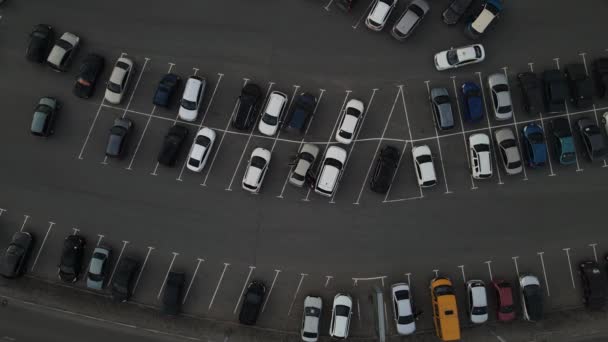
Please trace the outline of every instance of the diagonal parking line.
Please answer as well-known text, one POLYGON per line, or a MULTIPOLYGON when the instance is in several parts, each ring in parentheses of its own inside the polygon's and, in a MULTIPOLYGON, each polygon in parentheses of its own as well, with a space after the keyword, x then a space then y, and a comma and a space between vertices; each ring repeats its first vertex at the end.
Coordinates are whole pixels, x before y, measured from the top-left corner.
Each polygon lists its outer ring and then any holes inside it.
POLYGON ((160 297, 164 289, 168 276, 171 271, 176 258, 179 254, 180 253, 172 252, 173 257, 172 258, 171 262, 167 270, 166 274, 164 278, 157 296, 157 299, 160 299, 160 297))
POLYGON ((501 174, 496 154, 496 150, 493 142, 492 135, 492 127, 489 116, 491 115, 488 109, 485 92, 484 88, 485 88, 484 84, 482 79, 481 72, 476 72, 479 79, 480 86, 482 93, 482 98, 486 112, 486 118, 488 126, 487 129, 489 133, 490 148, 493 152, 494 160, 498 177, 498 185, 503 185, 504 184, 501 177, 501 174))
POLYGON ((265 310, 265 308, 268 302, 273 289, 280 272, 281 272, 281 270, 275 269, 275 275, 270 288, 268 294, 267 294, 261 310, 262 314, 265 310))
MULTIPOLYGON (((30 217, 29 215, 24 215, 24 220, 21 226, 20 231, 20 232, 24 232, 22 231, 24 230, 27 223, 30 217)), ((0 215, 5 211, 4 209, 0 215)))
POLYGON ((367 14, 372 6, 376 1, 377 0, 370 0, 370 2, 367 8, 363 13, 362 15, 358 20, 352 27, 355 31, 360 24, 363 19, 367 14))
MULTIPOLYGON (((463 115, 462 113, 461 106, 458 99, 458 93, 455 80, 456 76, 451 76, 453 86, 459 117, 460 122, 462 129, 463 147, 464 145, 465 159, 470 170, 471 167, 468 149, 468 145, 465 132, 464 125, 463 115)), ((471 171, 469 171, 469 177, 471 181, 471 189, 473 190, 478 189, 472 176, 471 171)), ((489 115, 486 111, 486 116, 489 115)), ((430 97, 430 91, 429 94, 430 97)))
POLYGON ((233 314, 235 314, 237 310, 239 304, 241 300, 246 289, 252 274, 256 267, 254 266, 249 266, 249 273, 245 281, 241 292, 239 296, 233 311, 233 314))
POLYGON ((328 11, 330 10, 330 6, 331 6, 334 0, 329 0, 329 1, 324 8, 327 12, 328 11))
POLYGON ((208 306, 208 311, 210 311, 212 307, 218 291, 220 287, 224 277, 225 273, 227 269, 230 265, 229 263, 224 263, 224 267, 221 274, 213 294, 212 297, 208 306))

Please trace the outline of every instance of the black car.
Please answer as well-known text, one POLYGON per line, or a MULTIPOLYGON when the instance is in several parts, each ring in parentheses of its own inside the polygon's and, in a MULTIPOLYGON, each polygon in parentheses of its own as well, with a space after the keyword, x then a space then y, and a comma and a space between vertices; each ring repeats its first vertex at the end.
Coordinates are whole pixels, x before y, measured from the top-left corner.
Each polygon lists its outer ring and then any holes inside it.
POLYGON ((525 72, 517 75, 520 87, 522 92, 524 108, 527 113, 532 115, 534 114, 538 114, 542 112, 543 104, 542 86, 541 81, 535 73, 531 72, 525 72))
POLYGON ((181 272, 170 272, 167 277, 164 292, 162 311, 164 314, 174 316, 179 314, 181 310, 182 296, 183 289, 185 284, 185 274, 181 272))
POLYGON ((261 282, 253 280, 249 285, 244 295, 243 302, 239 316, 240 323, 248 325, 254 325, 256 322, 260 312, 266 293, 266 286, 261 282))
POLYGON ((97 54, 91 53, 86 56, 80 67, 79 73, 77 77, 73 88, 73 92, 75 96, 85 99, 90 98, 94 91, 96 83, 105 65, 105 61, 103 57, 97 54))
POLYGON ((568 97, 567 83, 563 74, 560 70, 547 70, 543 72, 543 77, 544 97, 546 112, 549 113, 558 113, 565 112, 566 108, 566 100, 568 97))
POLYGON ((28 45, 26 52, 26 56, 27 60, 37 63, 41 63, 45 62, 48 55, 53 44, 54 40, 54 31, 50 25, 42 24, 37 24, 33 29, 29 36, 30 37, 28 45))
POLYGON ((181 78, 177 75, 170 73, 163 76, 159 83, 154 95, 153 104, 159 106, 167 108, 169 107, 178 89, 181 82, 181 78))
POLYGON ((593 64, 593 71, 597 89, 599 97, 605 97, 608 92, 608 58, 600 58, 595 60, 593 64))
POLYGON ((0 263, 0 274, 6 278, 15 278, 25 273, 27 260, 31 250, 32 244, 32 237, 30 233, 20 231, 13 234, 10 244, 3 254, 0 263))
POLYGON ((159 163, 166 166, 173 166, 177 159, 180 150, 185 140, 188 135, 188 130, 186 127, 179 125, 175 125, 169 128, 169 132, 165 135, 162 146, 157 158, 159 163))
POLYGON ((285 129, 291 131, 295 131, 301 134, 305 132, 306 128, 315 109, 317 101, 316 97, 308 93, 303 93, 296 97, 294 103, 294 107, 289 115, 286 119, 285 129))
POLYGON ((601 132, 599 127, 594 123, 596 122, 588 118, 582 118, 577 121, 576 124, 580 134, 588 157, 591 161, 605 157, 608 153, 608 147, 606 143, 605 139, 601 132))
POLYGON ((58 271, 59 278, 63 281, 73 283, 77 281, 82 269, 82 260, 86 243, 84 237, 77 235, 70 235, 65 238, 58 271))
POLYGON ((593 82, 588 76, 584 65, 580 63, 569 64, 564 67, 570 90, 570 98, 572 103, 578 108, 587 108, 592 105, 593 87, 593 82))
POLYGON ((115 157, 120 158, 124 153, 127 141, 127 139, 132 128, 133 123, 129 119, 123 118, 118 118, 114 120, 114 124, 110 130, 107 144, 106 149, 106 156, 111 157, 115 157))
POLYGON ((463 16, 471 5, 473 0, 453 0, 448 7, 442 14, 443 22, 449 25, 453 25, 457 23, 463 16))
POLYGON ((588 309, 593 310, 601 310, 605 306, 606 300, 606 289, 608 283, 604 274, 601 270, 597 262, 593 261, 584 261, 579 266, 579 274, 580 274, 583 286, 583 301, 588 309))
POLYGON ((30 128, 30 133, 37 136, 48 137, 54 133, 54 126, 59 108, 61 107, 58 101, 52 97, 42 97, 35 109, 30 128))
POLYGON ((257 84, 249 83, 242 88, 241 95, 239 96, 232 121, 232 126, 237 129, 242 130, 249 130, 255 122, 258 114, 260 104, 262 100, 262 90, 257 84))
POLYGON ((388 145, 381 149, 370 180, 370 187, 372 191, 383 194, 387 193, 393 179, 399 160, 400 153, 399 150, 392 146, 388 145))
POLYGON ((125 302, 130 299, 132 293, 135 277, 139 269, 140 265, 139 261, 137 259, 130 257, 123 257, 117 267, 113 278, 112 279, 111 290, 112 298, 118 302, 125 302))

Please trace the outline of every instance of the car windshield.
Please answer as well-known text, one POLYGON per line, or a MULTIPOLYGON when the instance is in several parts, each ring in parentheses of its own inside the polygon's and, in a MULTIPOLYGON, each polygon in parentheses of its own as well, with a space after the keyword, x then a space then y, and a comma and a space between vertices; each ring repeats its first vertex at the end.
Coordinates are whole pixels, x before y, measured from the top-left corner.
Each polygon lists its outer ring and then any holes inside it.
POLYGON ((417 160, 419 164, 422 164, 427 163, 432 161, 432 159, 430 155, 423 155, 418 157, 417 156, 417 160))
POLYGON ((198 136, 196 139, 196 144, 206 147, 209 146, 209 145, 211 141, 208 137, 204 136, 198 136))
POLYGON ((67 51, 71 49, 72 49, 72 45, 66 41, 61 39, 57 42, 57 46, 61 47, 62 48, 67 51))
POLYGON ((340 169, 342 168, 342 164, 341 162, 337 160, 332 158, 328 158, 325 163, 327 165, 335 167, 335 168, 340 169))
POLYGON ((485 144, 478 144, 473 146, 474 150, 476 150, 478 152, 485 152, 489 151, 489 145, 485 144))
POLYGON ((435 295, 440 296, 442 295, 453 294, 453 290, 450 286, 442 285, 443 286, 439 286, 434 289, 435 295))
POLYGON ((314 159, 314 158, 310 153, 306 152, 302 152, 300 155, 300 158, 304 160, 309 162, 311 164, 314 159))
POLYGON ((504 84, 498 84, 493 87, 493 90, 497 93, 504 92, 508 91, 508 86, 504 84))
POLYGON ((443 95, 435 98, 435 101, 439 104, 449 103, 450 101, 448 96, 443 95))
POLYGON ((471 311, 472 314, 475 315, 483 315, 487 313, 487 307, 473 307, 473 309, 471 311))
POLYGON ((263 118, 262 116, 262 121, 269 125, 273 126, 277 125, 278 121, 278 118, 270 115, 268 114, 264 114, 263 118))
POLYGON ((341 130, 339 134, 343 137, 347 139, 350 139, 353 135, 352 133, 341 130))
POLYGON ((345 316, 345 317, 349 316, 350 309, 348 306, 342 305, 337 305, 335 311, 336 315, 341 316, 345 316))
POLYGON ((303 181, 305 180, 305 176, 294 172, 292 176, 292 178, 299 181, 303 181))
POLYGON ((516 161, 514 162, 508 163, 508 168, 510 169, 514 169, 518 168, 522 166, 522 162, 520 161, 516 161))
POLYGON ((424 15, 424 11, 421 8, 414 4, 410 6, 409 10, 416 14, 418 17, 422 17, 424 15))
POLYGON ((121 93, 122 90, 120 85, 112 82, 109 82, 108 85, 108 89, 113 92, 116 93, 121 93))
POLYGON ((191 165, 195 167, 198 167, 200 164, 199 160, 198 160, 194 158, 190 158, 188 163, 190 164, 188 165, 191 165))
POLYGON ((121 136, 125 134, 126 132, 125 128, 124 128, 120 126, 113 126, 110 130, 111 136, 121 136))
POLYGON ((448 63, 451 65, 454 65, 458 63, 459 61, 458 57, 457 52, 456 50, 449 50, 446 55, 448 63))
POLYGON ((42 38, 42 39, 46 38, 46 35, 43 33, 39 31, 34 31, 32 34, 33 37, 42 38))
POLYGON ((89 275, 88 275, 91 280, 96 281, 101 281, 103 280, 103 276, 101 274, 97 274, 89 273, 89 275))
POLYGON ((502 114, 508 113, 512 111, 512 107, 510 106, 503 106, 498 108, 498 112, 502 114))
POLYGON ((196 108, 196 103, 185 99, 182 99, 181 104, 182 107, 188 110, 195 110, 196 108))
POLYGON ((251 166, 261 169, 265 166, 266 162, 262 157, 256 156, 252 158, 251 162, 251 166))
POLYGON ((516 144, 515 140, 511 139, 507 139, 509 140, 505 140, 501 143, 502 147, 506 149, 511 147, 515 147, 516 145, 516 144))
POLYGON ((415 321, 413 315, 409 315, 407 316, 402 316, 398 317, 398 324, 409 324, 415 321))
POLYGON ((346 114, 351 115, 355 117, 359 117, 361 113, 361 112, 354 108, 350 107, 346 109, 346 114))
POLYGON ((395 296, 397 300, 405 300, 409 299, 409 292, 405 290, 402 290, 395 292, 395 296))
POLYGON ((312 338, 317 338, 318 334, 317 333, 309 332, 304 332, 303 335, 304 337, 314 339, 312 338))
POLYGON ((561 157, 562 160, 567 163, 573 161, 575 158, 575 153, 573 152, 565 152, 567 153, 563 153, 561 157))

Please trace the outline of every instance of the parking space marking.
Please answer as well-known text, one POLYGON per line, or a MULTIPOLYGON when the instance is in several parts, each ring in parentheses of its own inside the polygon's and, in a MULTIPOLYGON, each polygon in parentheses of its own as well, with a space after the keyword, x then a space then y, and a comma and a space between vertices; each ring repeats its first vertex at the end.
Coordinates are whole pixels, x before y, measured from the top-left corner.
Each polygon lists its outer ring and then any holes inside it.
POLYGON ((71 228, 73 229, 73 235, 78 235, 78 234, 80 230, 77 228, 75 227, 71 228))
MULTIPOLYGON (((571 116, 572 115, 569 111, 567 102, 566 100, 564 101, 566 112, 566 116, 570 127, 572 127, 571 116)), ((580 166, 578 157, 578 153, 574 153, 577 167, 576 171, 579 172, 581 172, 585 169, 581 169, 580 166)), ((559 58, 554 58, 553 60, 555 61, 557 69, 560 70, 559 58)))
POLYGON ((247 277, 245 281, 241 292, 239 296, 233 311, 233 314, 236 314, 236 312, 241 300, 249 282, 249 280, 253 272, 256 267, 254 266, 249 266, 249 272, 247 277))
POLYGON ((486 263, 488 268, 489 276, 489 278, 492 282, 493 278, 491 264, 492 261, 490 260, 483 262, 486 263))
POLYGON ((101 101, 97 111, 92 122, 86 137, 84 141, 79 154, 77 158, 82 161, 84 152, 89 140, 95 126, 97 120, 102 109, 104 105, 105 97, 101 99, 101 101))
POLYGON ((201 258, 197 258, 197 265, 195 269, 194 273, 191 279, 185 294, 183 300, 182 299, 182 304, 186 304, 185 303, 187 299, 193 283, 194 283, 195 279, 199 269, 201 263, 205 261, 205 260, 201 258))
POLYGON ((576 288, 573 273, 572 266, 569 252, 570 250, 570 248, 564 248, 562 249, 566 254, 568 263, 569 273, 570 271, 571 280, 573 288, 576 288))
POLYGON ((20 231, 20 232, 24 232, 23 231, 30 217, 29 215, 24 215, 24 220, 21 226, 20 231))
MULTIPOLYGON (((513 123, 516 134, 519 151, 519 152, 521 156, 522 150, 523 152, 521 141, 520 133, 517 124, 516 113, 512 106, 512 111, 513 123)), ((502 68, 508 85, 509 89, 512 89, 510 84, 508 80, 508 75, 507 71, 508 69, 506 66, 502 68)), ((524 176, 523 180, 526 181, 528 180, 527 173, 525 165, 522 168, 524 176)), ((499 165, 496 166, 499 167, 499 165)))
POLYGON ((31 272, 33 272, 34 271, 41 253, 44 247, 50 232, 51 232, 52 227, 55 225, 55 222, 49 221, 49 225, 47 231, 39 249, 35 259, 31 268, 31 272))
POLYGON ((498 177, 498 185, 503 185, 504 184, 501 177, 501 174, 499 165, 492 137, 492 127, 489 116, 491 115, 488 109, 484 87, 483 81, 482 79, 481 72, 477 72, 474 74, 478 74, 479 82, 482 94, 482 98, 486 112, 486 118, 488 127, 486 128, 489 132, 490 140, 489 138, 490 144, 490 148, 493 153, 497 173, 498 177))
POLYGON ((176 258, 179 254, 180 253, 172 252, 173 256, 167 271, 160 288, 159 293, 158 291, 157 299, 160 299, 160 297, 164 288, 165 284, 167 280, 168 276, 172 269, 172 267, 176 258))
POLYGON ((539 255, 543 272, 544 277, 547 291, 547 296, 551 296, 550 295, 549 285, 546 273, 546 269, 545 267, 544 260, 543 256, 544 252, 538 252, 537 254, 539 255))
MULTIPOLYGON (((365 120, 368 115, 369 109, 371 108, 376 92, 380 89, 376 88, 372 88, 372 93, 368 102, 360 124, 354 133, 354 139, 351 144, 348 152, 346 158, 343 169, 346 170, 351 154, 354 149, 357 142, 357 138, 362 130, 365 120)), ((329 203, 335 203, 334 200, 338 190, 337 187, 333 194, 329 203)), ((346 115, 346 111, 344 111, 344 116, 346 115)), ((327 149, 324 151, 327 152, 327 149)))
POLYGON ((516 256, 512 257, 512 259, 514 263, 515 268, 518 279, 520 275, 520 274, 518 265, 517 260, 519 257, 520 256, 516 256))
POLYGON ((463 283, 467 284, 466 283, 466 277, 464 269, 464 265, 459 265, 458 268, 460 268, 463 280, 463 283))
POLYGON ((360 303, 359 298, 356 299, 357 307, 357 313, 358 319, 361 323, 361 314, 360 303))
POLYGON ((560 64, 559 62, 560 58, 553 58, 553 59, 555 62, 558 70, 560 70, 560 64))
POLYGON ((301 287, 303 281, 307 274, 303 273, 301 273, 299 282, 292 299, 287 315, 287 317, 289 317, 294 305, 301 287))
POLYGON ((583 63, 585 71, 586 74, 589 75, 587 64, 585 56, 586 56, 586 52, 582 52, 577 55, 581 56, 583 63))
POLYGON ((142 266, 139 271, 138 276, 135 283, 133 287, 132 294, 134 294, 144 270, 150 255, 153 249, 154 251, 155 247, 149 246, 148 245, 148 250, 142 266))
MULTIPOLYGON (((224 75, 223 73, 218 73, 218 79, 215 86, 208 104, 205 110, 202 118, 197 128, 196 135, 200 131, 203 125, 205 119, 209 111, 215 97, 215 95, 219 86, 224 75)), ((182 181, 182 175, 185 169, 186 165, 188 161, 188 158, 186 158, 183 164, 178 177, 175 179, 178 181, 182 181)))
POLYGON ((220 286, 223 280, 225 272, 230 264, 228 263, 224 263, 224 267, 221 274, 212 297, 208 306, 208 311, 210 311, 220 286))
MULTIPOLYGON (((323 97, 323 95, 326 90, 324 89, 320 89, 320 94, 314 109, 313 108, 312 116, 309 121, 307 125, 306 129, 304 133, 304 136, 301 141, 298 148, 298 152, 299 152, 303 145, 307 134, 313 120, 314 120, 317 109, 323 97)), ((285 179, 281 192, 277 197, 282 199, 287 184, 291 173, 291 168, 290 168, 285 179)))
POLYGON ((399 85, 394 101, 390 110, 388 118, 382 132, 380 139, 377 144, 376 148, 373 154, 367 171, 362 183, 358 196, 356 200, 353 204, 358 205, 370 173, 379 150, 384 138, 386 131, 388 127, 397 102, 399 99, 399 97, 403 90, 403 85, 399 85))
POLYGON ((265 310, 265 308, 269 299, 275 284, 279 274, 281 271, 282 270, 274 269, 275 273, 274 278, 272 282, 271 286, 263 304, 261 312, 263 313, 265 310))
MULTIPOLYGON (((158 106, 154 105, 149 116, 148 117, 141 136, 140 137, 137 144, 129 164, 127 168, 125 169, 130 170, 132 170, 132 165, 136 157, 139 150, 141 144, 143 140, 148 127, 152 118, 153 117, 157 107, 158 106)), ((175 65, 174 63, 169 63, 169 68, 166 74, 170 73, 175 65)))
MULTIPOLYGON (((146 66, 148 63, 150 59, 145 57, 145 61, 140 72, 136 82, 132 90, 128 101, 126 106, 125 107, 122 115, 121 118, 124 119, 130 107, 132 101, 140 82, 145 70, 146 66)), ((104 156, 104 161, 103 159, 102 164, 107 165, 108 155, 104 156)))
POLYGON ((371 7, 375 1, 373 0, 371 0, 367 8, 363 13, 361 17, 359 19, 352 27, 355 31, 356 30, 360 23, 363 19, 368 13, 371 7))
POLYGON ((390 182, 389 187, 385 196, 383 203, 387 203, 390 192, 398 171, 405 152, 406 148, 408 145, 408 141, 406 141, 403 147, 400 155, 398 161, 397 165, 395 169, 396 170, 393 175, 390 182))
POLYGON ((534 64, 535 63, 529 62, 528 65, 530 69, 530 72, 534 72, 533 66, 534 64))
POLYGON ((197 72, 201 69, 193 67, 192 70, 193 68, 193 72, 192 76, 195 76, 199 73, 197 72))
POLYGON ((435 277, 438 277, 439 275, 438 271, 439 273, 439 270, 438 269, 434 269, 433 271, 435 275, 435 277))
MULTIPOLYGON (((232 191, 232 185, 237 174, 244 156, 247 151, 248 146, 255 131, 263 114, 260 114, 256 119, 255 123, 252 127, 245 145, 241 154, 238 162, 236 166, 230 182, 228 186, 225 190, 228 191, 232 191)), ((268 99, 270 93, 275 83, 273 82, 269 82, 262 108, 263 111, 266 106, 268 99)))
POLYGON ((0 208, 0 215, 1 217, 3 213, 7 211, 6 209, 0 208))
POLYGON ((327 12, 328 11, 330 10, 329 8, 333 2, 333 0, 329 0, 329 1, 324 8, 327 12))
POLYGON ((324 288, 327 288, 328 284, 329 286, 330 280, 334 277, 332 276, 324 276, 326 277, 326 281, 324 285, 324 288))
MULTIPOLYGON (((323 154, 323 158, 321 158, 322 161, 328 148, 337 126, 341 118, 346 104, 351 92, 353 92, 350 90, 346 90, 345 93, 345 97, 342 105, 338 113, 338 115, 335 123, 331 131, 327 140, 327 142, 325 145, 325 149, 323 154)), ((307 194, 303 201, 309 201, 309 197, 312 189, 314 187, 310 187, 308 190, 307 194)))
POLYGON ((98 234, 98 240, 96 244, 97 248, 99 246, 104 237, 104 235, 100 234, 98 234))
MULTIPOLYGON (((466 137, 466 133, 464 127, 463 115, 462 112, 458 97, 458 93, 455 80, 457 76, 451 76, 458 111, 460 123, 461 123, 463 143, 465 155, 465 159, 470 170, 471 169, 470 158, 469 156, 468 145, 466 137)), ((471 189, 473 190, 478 189, 473 178, 471 172, 469 172, 469 177, 471 181, 471 189)), ((439 136, 437 139, 439 145, 439 136)), ((429 91, 429 98, 430 96, 430 89, 429 91)), ((428 83, 427 85, 427 91, 428 89, 428 83)), ((436 133, 437 131, 436 127, 435 129, 436 133)), ((445 176, 445 171, 444 174, 445 176)))
POLYGON ((596 249, 597 243, 592 243, 588 245, 588 246, 592 248, 595 261, 598 262, 598 259, 596 249))
POLYGON ((108 284, 112 284, 112 280, 119 264, 122 257, 124 251, 129 241, 123 240, 123 245, 120 252, 118 257, 116 261, 115 260, 115 265, 112 272, 110 277, 108 281, 108 284))

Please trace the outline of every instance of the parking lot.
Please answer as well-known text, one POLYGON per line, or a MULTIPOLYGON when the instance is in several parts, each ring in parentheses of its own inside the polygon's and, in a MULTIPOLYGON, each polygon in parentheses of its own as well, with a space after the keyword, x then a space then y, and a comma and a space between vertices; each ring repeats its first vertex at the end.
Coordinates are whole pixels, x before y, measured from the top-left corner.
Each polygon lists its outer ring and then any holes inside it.
MULTIPOLYGON (((449 276, 457 284, 466 279, 503 277, 515 282, 518 274, 532 272, 542 279, 549 311, 580 305, 580 288, 576 268, 581 259, 602 259, 607 238, 601 231, 608 168, 605 160, 589 163, 573 123, 584 116, 598 121, 608 107, 607 99, 594 98, 594 107, 580 112, 568 102, 566 114, 531 116, 524 112, 516 74, 525 71, 540 72, 573 63, 589 65, 594 58, 608 55, 601 38, 590 34, 603 20, 597 15, 558 38, 551 31, 560 29, 566 13, 554 13, 530 33, 520 28, 530 20, 506 15, 484 43, 489 55, 484 63, 446 73, 434 72, 431 55, 440 49, 469 43, 458 29, 446 29, 438 19, 441 3, 404 46, 397 46, 386 32, 377 35, 364 27, 365 0, 346 16, 329 2, 307 1, 290 8, 276 8, 277 25, 301 28, 280 33, 257 22, 266 14, 261 6, 238 3, 246 15, 237 27, 221 27, 204 4, 170 25, 188 42, 201 42, 202 47, 173 40, 176 32, 144 31, 154 27, 166 8, 161 7, 137 14, 140 26, 130 27, 131 18, 107 24, 108 13, 101 9, 99 18, 91 18, 85 5, 70 4, 64 13, 48 17, 53 6, 44 3, 7 7, 0 22, 0 33, 7 37, 3 57, 6 81, 0 88, 6 113, 0 119, 4 166, 0 171, 2 241, 21 228, 36 235, 35 252, 28 267, 34 275, 55 280, 62 239, 70 233, 87 237, 87 259, 99 242, 113 246, 113 262, 126 255, 136 255, 144 263, 133 299, 157 306, 169 270, 184 270, 188 278, 184 312, 234 322, 244 287, 250 279, 262 279, 270 289, 260 321, 261 327, 296 330, 300 323, 303 298, 309 294, 322 294, 327 313, 335 292, 350 292, 356 300, 352 335, 368 336, 373 328, 369 294, 374 284, 388 290, 392 282, 411 281, 418 307, 425 312, 418 323, 421 329, 432 328, 428 282, 436 273, 449 276), (572 124, 577 153, 576 165, 560 166, 549 149, 550 162, 538 169, 526 168, 520 175, 506 176, 494 147, 492 156, 494 175, 490 180, 473 180, 469 172, 466 139, 475 132, 490 134, 501 127, 513 128, 521 145, 521 127, 534 122, 544 126, 553 118, 566 117, 572 124), (345 147, 349 156, 337 193, 329 199, 286 184, 291 162, 302 144, 310 141, 323 149, 337 143, 333 137, 346 101, 355 98, 366 103, 364 118, 352 144, 345 147), (319 99, 312 121, 303 136, 282 132, 273 137, 235 130, 229 125, 241 87, 250 81, 259 85, 266 94, 277 89, 292 97, 306 90, 319 99), (99 83, 94 98, 84 101, 69 93, 77 67, 87 52, 98 51, 107 58, 102 80, 107 80, 115 59, 124 54, 136 61, 136 71, 126 98, 119 106, 102 101, 103 82, 99 83), (44 67, 27 63, 22 57, 26 33, 38 22, 49 22, 59 32, 76 29, 86 40, 69 73, 57 74, 44 67), (152 96, 160 78, 168 72, 206 77, 208 86, 197 122, 178 121, 176 105, 168 109, 153 106, 152 96), (54 136, 42 142, 26 132, 35 102, 43 95, 54 95, 64 103, 54 136), (398 170, 386 196, 369 191, 368 180, 379 149, 391 144, 401 151, 398 170), (513 121, 496 121, 492 115, 486 76, 497 71, 508 75, 514 106, 513 121), (263 147, 272 151, 270 168, 258 196, 243 192, 240 184, 252 149, 263 147), (219 136, 205 169, 195 174, 183 166, 195 132, 203 126, 213 128, 219 136), (446 86, 454 102, 456 127, 443 133, 436 130, 428 98, 430 88, 446 86), (155 161, 164 135, 173 124, 185 125, 191 132, 174 168, 167 168, 155 161), (475 125, 463 121, 459 89, 465 80, 484 84, 484 119, 475 125), (104 158, 108 131, 114 119, 125 116, 135 123, 124 160, 104 158), (439 184, 422 190, 416 182, 410 149, 423 143, 431 148, 439 184), (513 43, 503 46, 511 31, 513 43), (300 44, 312 36, 319 41, 300 44), (296 7, 300 15, 289 16, 296 7), (434 40, 431 32, 442 32, 434 40)), ((548 6, 548 0, 532 4, 509 4, 513 11, 537 13, 548 6)), ((456 286, 460 306, 464 308, 464 286, 456 286)), ((225 14, 229 5, 212 5, 225 14)), ((327 331, 329 322, 324 318, 322 331, 327 331)), ((592 6, 606 7, 597 0, 592 6)))

